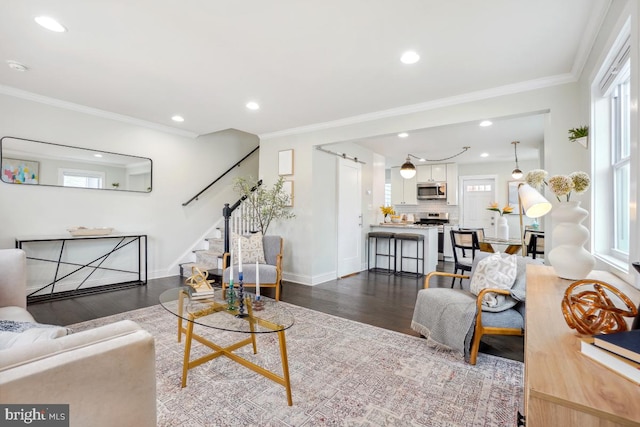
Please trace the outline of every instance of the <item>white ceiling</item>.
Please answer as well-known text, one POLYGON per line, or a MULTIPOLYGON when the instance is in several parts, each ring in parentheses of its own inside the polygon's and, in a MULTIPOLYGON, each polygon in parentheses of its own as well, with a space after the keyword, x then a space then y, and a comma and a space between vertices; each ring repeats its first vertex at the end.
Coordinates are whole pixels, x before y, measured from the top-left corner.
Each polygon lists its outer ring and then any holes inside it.
MULTIPOLYGON (((186 0, 3 0, 0 21, 0 93, 90 107, 194 136, 231 128, 263 136, 279 132, 420 104, 532 81, 562 82, 578 78, 609 0, 447 0, 328 0, 311 2, 295 0, 186 0), (32 18, 39 15, 52 15, 68 28, 67 33, 53 33, 38 26, 32 18), (404 65, 398 60, 403 51, 413 49, 422 57, 416 65, 404 65), (30 69, 21 73, 9 68, 4 61, 18 61, 30 69), (244 105, 252 99, 262 105, 259 111, 248 111, 244 105), (185 116, 182 124, 170 121, 174 114, 185 116)), ((424 134, 425 140, 436 140, 457 152, 460 144, 478 147, 480 139, 493 133, 489 140, 512 152, 511 140, 520 139, 524 147, 542 131, 522 132, 533 125, 519 121, 520 134, 494 128, 484 129, 437 129, 424 134)), ((429 156, 430 151, 413 146, 406 151, 429 156)))

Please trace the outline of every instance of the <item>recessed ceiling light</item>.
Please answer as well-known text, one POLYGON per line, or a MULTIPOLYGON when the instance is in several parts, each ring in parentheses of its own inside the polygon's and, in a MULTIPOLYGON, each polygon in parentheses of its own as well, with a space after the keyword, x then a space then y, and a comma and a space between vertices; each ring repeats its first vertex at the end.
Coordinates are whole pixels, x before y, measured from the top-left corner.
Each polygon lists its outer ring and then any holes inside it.
POLYGON ((58 32, 66 32, 67 30, 65 27, 52 17, 44 16, 39 16, 35 18, 35 22, 36 22, 43 27, 51 31, 58 32))
POLYGON ((483 157, 484 158, 489 156, 489 153, 483 152, 485 153, 481 153, 480 156, 481 157, 483 157))
POLYGON ((401 62, 405 64, 413 64, 417 63, 420 59, 420 56, 414 51, 407 51, 402 54, 401 58, 401 62))
POLYGON ((408 133, 404 132, 400 133, 397 136, 401 138, 406 138, 410 135, 408 133))
POLYGON ((487 120, 480 122, 479 126, 483 127, 487 127, 492 125, 493 123, 490 121, 487 120))
POLYGON ((246 107, 251 110, 258 110, 260 107, 258 103, 251 101, 246 104, 246 107))
POLYGON ((174 115, 171 119, 176 122, 184 122, 184 118, 182 116, 178 115, 174 115))
POLYGON ((28 67, 16 61, 8 60, 7 63, 10 68, 14 70, 23 72, 28 71, 28 67))
POLYGON ((104 156, 101 154, 94 154, 94 157, 101 158, 104 156))

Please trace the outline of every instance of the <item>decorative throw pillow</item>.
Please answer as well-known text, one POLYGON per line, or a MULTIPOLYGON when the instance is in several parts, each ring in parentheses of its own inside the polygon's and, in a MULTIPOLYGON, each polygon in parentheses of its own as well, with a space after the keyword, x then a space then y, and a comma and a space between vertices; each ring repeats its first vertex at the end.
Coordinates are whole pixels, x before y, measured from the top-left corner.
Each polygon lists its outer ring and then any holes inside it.
POLYGON ((241 239, 241 253, 243 265, 259 263, 264 264, 266 263, 264 254, 263 243, 263 234, 259 232, 248 236, 241 236, 236 233, 232 233, 233 264, 238 266, 238 247, 239 239, 241 239))
MULTIPOLYGON (((470 286, 470 291, 477 296, 484 288, 502 289, 511 289, 515 281, 517 273, 517 255, 510 255, 503 258, 500 253, 496 253, 479 261, 471 279, 470 286)), ((490 292, 485 294, 482 302, 483 306, 494 309, 506 302, 506 296, 490 292)))

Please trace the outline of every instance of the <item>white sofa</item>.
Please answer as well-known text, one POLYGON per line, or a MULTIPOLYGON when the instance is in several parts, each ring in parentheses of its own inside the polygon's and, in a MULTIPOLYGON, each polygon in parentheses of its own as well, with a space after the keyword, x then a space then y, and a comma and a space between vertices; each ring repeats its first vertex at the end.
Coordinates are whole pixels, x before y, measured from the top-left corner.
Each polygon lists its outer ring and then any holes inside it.
MULTIPOLYGON (((157 421, 156 408, 155 348, 153 337, 132 321, 123 321, 53 339, 40 339, 29 344, 21 343, 0 351, 0 404, 69 404, 70 426, 155 426, 157 421)), ((22 322, 35 322, 26 309, 26 258, 23 251, 16 249, 0 249, 0 320, 10 320, 22 322)))

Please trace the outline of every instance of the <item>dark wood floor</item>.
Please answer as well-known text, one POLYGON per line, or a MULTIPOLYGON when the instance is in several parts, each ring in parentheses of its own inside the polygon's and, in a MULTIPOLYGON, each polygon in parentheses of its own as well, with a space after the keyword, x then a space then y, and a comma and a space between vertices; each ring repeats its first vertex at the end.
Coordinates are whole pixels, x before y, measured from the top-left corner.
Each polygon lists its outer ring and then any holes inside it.
MULTIPOLYGON (((323 283, 315 286, 307 286, 294 283, 284 282, 282 287, 281 300, 300 306, 410 335, 418 335, 410 327, 417 291, 423 287, 423 280, 409 277, 379 274, 365 271, 348 277, 323 283)), ((139 286, 133 288, 63 300, 30 304, 28 309, 38 322, 63 325, 68 325, 135 309, 158 304, 158 297, 164 290, 182 285, 183 281, 179 276, 150 280, 147 286, 139 286)), ((484 338, 480 348, 482 352, 516 360, 523 361, 524 341, 522 337, 502 336, 490 336, 484 338)), ((442 271, 452 271, 452 263, 439 262, 438 269, 442 271)), ((447 279, 429 285, 449 287, 451 282, 447 279)), ((262 292, 267 296, 273 296, 272 289, 266 289, 262 292)))

